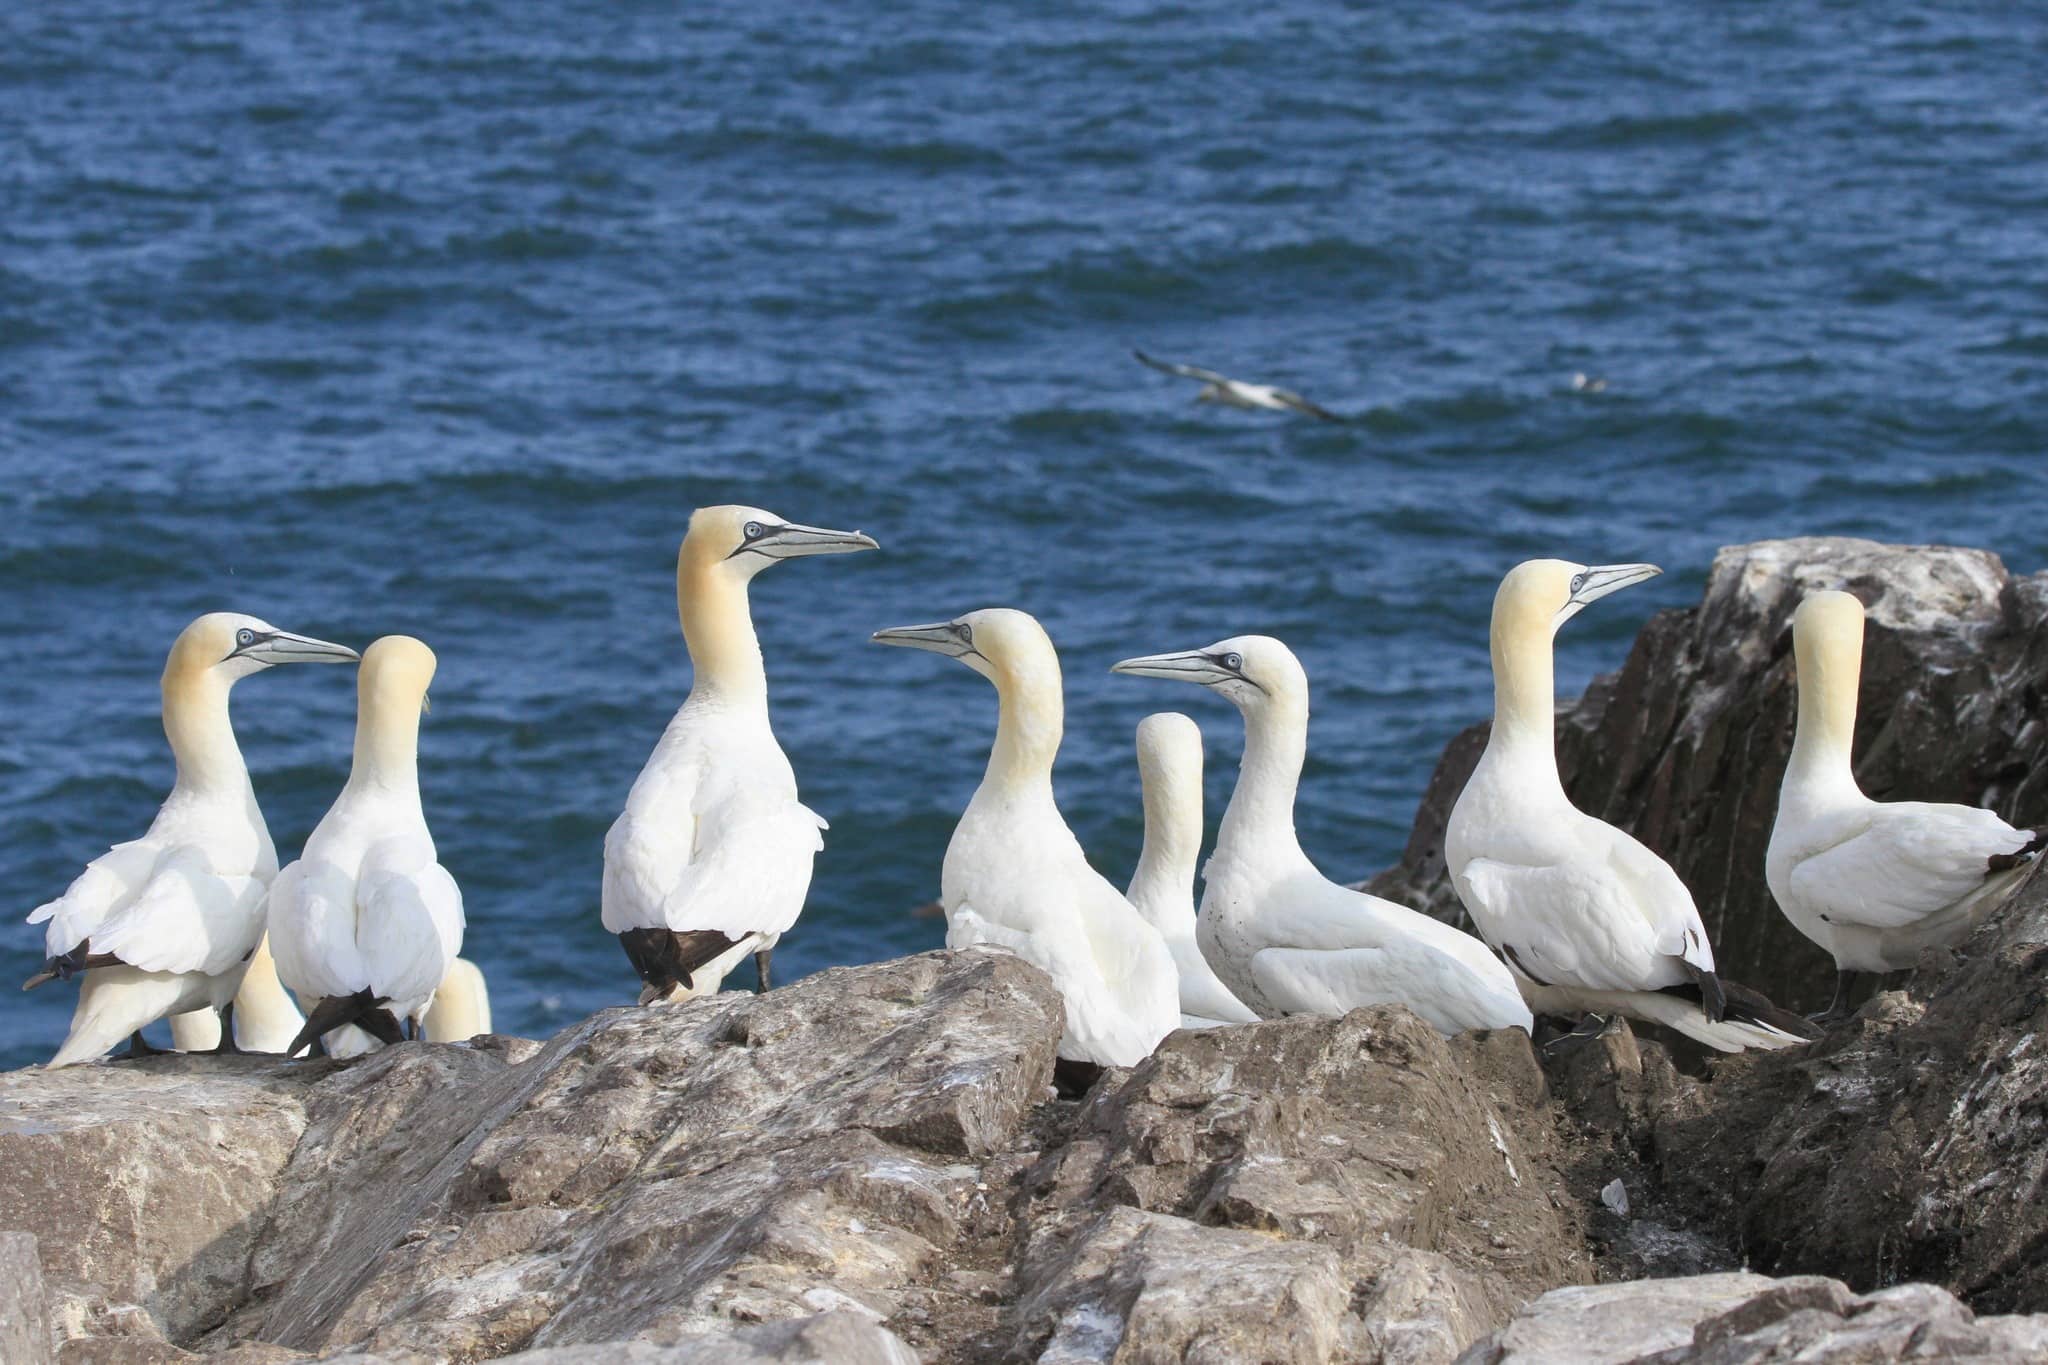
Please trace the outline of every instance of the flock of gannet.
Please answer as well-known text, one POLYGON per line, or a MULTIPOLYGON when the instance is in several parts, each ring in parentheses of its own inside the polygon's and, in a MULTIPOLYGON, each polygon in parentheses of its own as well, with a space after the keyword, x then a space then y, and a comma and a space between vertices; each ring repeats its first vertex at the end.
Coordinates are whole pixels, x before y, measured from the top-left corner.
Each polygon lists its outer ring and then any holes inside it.
MULTIPOLYGON (((1479 936, 1325 878, 1300 847, 1293 818, 1308 739, 1309 679, 1291 649, 1271 636, 1238 635, 1197 650, 1124 659, 1113 672, 1197 683, 1234 703, 1244 719, 1244 754, 1194 908, 1202 825, 1202 736, 1186 715, 1152 714, 1137 728, 1145 845, 1125 894, 1096 872, 1058 809, 1051 776, 1065 725, 1060 658, 1037 619, 1002 607, 874 633, 874 641, 953 656, 996 686, 997 722, 984 777, 953 831, 940 873, 947 946, 1004 948, 1045 969, 1064 999, 1061 1080, 1083 1084, 1099 1067, 1136 1064, 1172 1030, 1401 1003, 1442 1032, 1533 1026, 1534 1016, 1623 1015, 1666 1026, 1722 1051, 1791 1046, 1819 1035, 1814 1026, 1721 976, 1691 894, 1671 866, 1623 830, 1580 811, 1564 793, 1554 755, 1553 635, 1585 605, 1658 573, 1656 566, 1533 560, 1514 567, 1497 590, 1489 636, 1497 703, 1487 747, 1451 812, 1444 848, 1448 873, 1479 936)), ((461 892, 438 856, 418 794, 417 737, 436 658, 420 640, 388 635, 362 652, 353 768, 334 805, 281 873, 227 715, 233 682, 276 663, 357 661, 355 651, 222 612, 197 619, 174 643, 162 680, 164 726, 178 767, 175 785, 144 839, 115 846, 29 922, 46 924, 46 968, 26 984, 79 977, 78 1011, 52 1068, 95 1058, 167 1016, 179 1048, 355 1054, 413 1037, 456 1041, 490 1029, 487 986, 460 952, 465 921, 461 892)), ((693 687, 646 762, 605 842, 600 916, 641 978, 643 1006, 710 994, 750 954, 765 992, 772 949, 801 913, 826 822, 799 802, 794 772, 769 723, 765 669, 747 600, 751 578, 776 560, 879 548, 869 536, 790 523, 757 508, 724 505, 696 511, 678 552, 677 599, 693 687)), ((2018 883, 2048 837, 1968 806, 1871 802, 1850 768, 1864 614, 1848 593, 1816 592, 1794 614, 1799 719, 1765 874, 1791 923, 1836 957, 1839 1005, 1850 973, 1908 967, 1925 947, 1956 945, 2018 883)))

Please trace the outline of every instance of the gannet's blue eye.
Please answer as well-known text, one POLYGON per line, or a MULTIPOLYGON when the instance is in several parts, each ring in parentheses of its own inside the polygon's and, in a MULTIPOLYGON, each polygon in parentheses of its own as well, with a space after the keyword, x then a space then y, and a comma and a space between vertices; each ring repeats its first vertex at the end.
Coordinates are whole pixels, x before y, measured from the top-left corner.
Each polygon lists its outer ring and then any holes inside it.
POLYGON ((1584 573, 1578 573, 1572 579, 1570 585, 1570 593, 1575 596, 1584 586, 1586 576, 1584 573))
POLYGON ((1225 655, 1223 661, 1225 666, 1233 670, 1240 670, 1243 665, 1242 655, 1232 652, 1225 655))
POLYGON ((238 647, 245 648, 254 643, 256 639, 255 631, 248 628, 241 628, 236 635, 236 642, 238 647))
POLYGON ((765 530, 760 523, 751 521, 743 525, 743 536, 749 540, 759 538, 765 530))

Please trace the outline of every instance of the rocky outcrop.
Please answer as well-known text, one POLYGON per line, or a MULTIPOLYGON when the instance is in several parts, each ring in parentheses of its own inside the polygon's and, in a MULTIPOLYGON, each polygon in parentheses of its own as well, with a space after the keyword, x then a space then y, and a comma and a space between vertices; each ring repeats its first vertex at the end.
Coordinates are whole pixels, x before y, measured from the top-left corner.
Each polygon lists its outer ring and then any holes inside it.
POLYGON ((1745 1272, 1556 1290, 1529 1304, 1505 1329, 1475 1344, 1460 1357, 1457 1365, 1752 1365, 1795 1360, 1816 1365, 1874 1365, 1913 1359, 2024 1363, 2048 1358, 2048 1316, 1977 1318, 1953 1296, 1933 1286, 1916 1283, 1860 1297, 1838 1281, 1813 1276, 1776 1280, 1745 1272))
POLYGON ((1010 955, 983 949, 835 970, 761 997, 732 993, 674 1008, 607 1010, 542 1045, 489 1037, 468 1045, 405 1044, 349 1064, 173 1057, 3 1078, 0 1142, 37 1196, 0 1217, 42 1237, 65 1360, 180 1360, 190 1351, 252 1363, 332 1354, 365 1362, 524 1359, 935 1361, 1136 1359, 1445 1361, 1535 1293, 1591 1275, 1558 1172, 1556 1120, 1527 1039, 1518 1032, 1446 1040, 1398 1008, 1173 1036, 1140 1068, 1107 1074, 1081 1103, 1056 1100, 1049 1083, 1063 1011, 1046 976, 1010 955), (93 1206, 81 1245, 57 1248, 86 1190, 122 1190, 116 1211, 93 1206))
MULTIPOLYGON (((1764 857, 1797 715, 1789 616, 1807 590, 1842 587, 1859 595, 1869 612, 1856 743, 1858 780, 1875 798, 1962 801, 2032 824, 2048 818, 2048 734, 2042 703, 2048 671, 2048 575, 2014 577, 1987 551, 1938 547, 1894 547, 1847 539, 1798 539, 1732 547, 1717 554, 1699 607, 1657 614, 1643 628, 1620 672, 1598 679, 1558 720, 1558 759, 1567 790, 1580 807, 1628 829, 1671 862, 1694 893, 1723 972, 1789 1007, 1818 1010, 1833 991, 1832 963, 1779 914, 1763 881, 1764 857)), ((1451 808, 1485 745, 1485 724, 1457 735, 1436 766, 1402 861, 1370 882, 1371 890, 1454 921, 1462 914, 1443 870, 1442 839, 1451 808)))

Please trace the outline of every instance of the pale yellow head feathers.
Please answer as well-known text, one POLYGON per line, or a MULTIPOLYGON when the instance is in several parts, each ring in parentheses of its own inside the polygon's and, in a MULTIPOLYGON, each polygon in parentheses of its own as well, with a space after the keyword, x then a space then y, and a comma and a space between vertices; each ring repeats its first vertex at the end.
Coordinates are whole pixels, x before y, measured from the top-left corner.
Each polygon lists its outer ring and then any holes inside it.
POLYGON ((379 713, 416 715, 426 710, 428 690, 436 671, 437 660, 432 650, 417 638, 395 635, 378 638, 363 653, 359 673, 359 703, 363 716, 379 713))

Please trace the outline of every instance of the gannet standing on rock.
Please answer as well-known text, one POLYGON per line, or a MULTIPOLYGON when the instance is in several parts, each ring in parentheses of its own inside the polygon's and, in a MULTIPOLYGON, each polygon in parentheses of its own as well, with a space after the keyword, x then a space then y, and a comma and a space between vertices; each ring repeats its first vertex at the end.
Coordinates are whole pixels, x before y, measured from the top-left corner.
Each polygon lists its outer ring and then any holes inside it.
POLYGON ((1117 673, 1197 682, 1231 700, 1243 715, 1247 736, 1239 775, 1209 862, 1197 933, 1202 953, 1223 983, 1245 1004, 1267 1019, 1292 1014, 1338 1015, 1365 1005, 1403 1004, 1446 1035, 1474 1028, 1531 1027, 1532 1019, 1505 967, 1472 936, 1397 904, 1337 884, 1324 877, 1301 849, 1294 825, 1294 802, 1306 752, 1309 682, 1295 655, 1277 639, 1255 635, 1230 638, 1201 650, 1128 659, 1112 666, 1117 673))
POLYGON ((209 1007, 228 1015, 247 960, 264 932, 263 897, 277 870, 276 855, 231 726, 228 695, 236 680, 276 664, 353 661, 357 654, 342 646, 281 631, 252 616, 213 612, 192 622, 173 644, 161 679, 162 719, 178 770, 173 788, 143 838, 115 846, 90 864, 62 896, 30 913, 28 923, 46 923, 46 968, 23 987, 83 973, 70 1035, 49 1064, 53 1069, 98 1057, 123 1038, 131 1039, 131 1056, 151 1052, 139 1030, 165 1016, 209 1007))
POLYGON ((655 747, 606 837, 601 903, 603 927, 617 935, 642 982, 641 1004, 713 993, 742 958, 752 952, 765 991, 772 948, 801 912, 826 822, 800 803, 794 774, 770 727, 764 664, 748 607, 749 582, 759 571, 783 559, 878 548, 865 534, 793 524, 751 506, 713 506, 694 512, 678 555, 676 596, 693 673, 691 692, 655 747))
POLYGON ((927 650, 956 658, 995 684, 999 702, 997 731, 985 774, 951 837, 942 868, 941 899, 948 920, 947 947, 956 949, 984 943, 1007 948, 1049 973, 1065 1000, 1066 1026, 1057 1051, 1074 1080, 1090 1066, 1130 1066, 1145 1058, 1180 1022, 1175 962, 1162 936, 1092 867, 1054 802, 1052 770, 1064 727, 1062 683, 1058 656, 1038 621, 1022 611, 987 608, 944 623, 884 629, 873 636, 875 642, 927 650))
POLYGON ((407 636, 385 636, 368 646, 359 671, 359 705, 351 775, 334 803, 309 836, 299 859, 278 874, 269 899, 270 939, 279 978, 308 1007, 309 1018, 286 1050, 292 1056, 330 1032, 352 1024, 386 1045, 402 1041, 401 1020, 415 1037, 438 986, 460 949, 465 923, 460 890, 439 859, 423 813, 417 775, 418 731, 437 660, 426 644, 407 636))
POLYGON ((1202 801, 1202 736, 1194 720, 1178 712, 1150 714, 1137 727, 1137 753, 1144 812, 1143 846, 1126 898, 1166 941, 1177 970, 1182 1026, 1198 1028, 1257 1021, 1259 1016, 1226 988, 1203 957, 1196 940, 1197 920, 1193 891, 1203 834, 1202 801))
POLYGON ((1661 572, 1651 564, 1590 567, 1554 560, 1521 563, 1502 580, 1494 605, 1490 638, 1497 704, 1487 747, 1451 812, 1444 854, 1456 890, 1482 936, 1505 954, 1530 1005, 1551 1014, 1618 1013, 1669 1026, 1721 1051, 1789 1046, 1816 1036, 1808 1024, 1747 989, 1717 978, 1712 949, 1690 893, 1670 866, 1627 833, 1576 809, 1563 790, 1554 755, 1553 636, 1558 627, 1590 602, 1661 572))
POLYGON ((1855 972, 1884 972, 1912 967, 1923 948, 1956 945, 2017 886, 2048 839, 2048 831, 2016 828, 1989 811, 1957 804, 1873 801, 1862 792, 1852 772, 1852 755, 1864 632, 1863 604, 1846 592, 1822 591, 1807 596, 1793 614, 1793 629, 1799 700, 1796 734, 1767 855, 1766 877, 1773 896, 1794 927, 1834 956, 1838 973, 1835 995, 1821 1019, 1841 1017, 1855 972))

